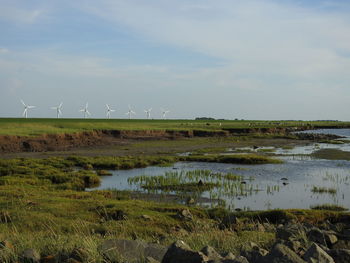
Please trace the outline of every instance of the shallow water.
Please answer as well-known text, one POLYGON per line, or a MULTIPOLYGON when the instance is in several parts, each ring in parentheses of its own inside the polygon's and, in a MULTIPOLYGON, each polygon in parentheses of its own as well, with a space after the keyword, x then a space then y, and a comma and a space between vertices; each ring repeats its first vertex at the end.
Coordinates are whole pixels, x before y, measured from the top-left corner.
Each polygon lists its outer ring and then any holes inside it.
MULTIPOLYGON (((194 162, 188 163, 180 162, 171 167, 150 167, 137 169, 127 170, 112 171, 113 176, 102 178, 102 184, 97 189, 106 189, 115 188, 121 190, 135 190, 146 192, 141 186, 136 184, 130 185, 127 178, 144 175, 149 176, 164 175, 167 171, 211 170, 214 173, 231 173, 242 175, 247 182, 247 187, 254 189, 259 189, 259 191, 244 191, 243 195, 239 193, 235 194, 228 194, 220 189, 216 189, 211 192, 207 191, 202 193, 202 197, 220 198, 225 200, 227 207, 233 210, 238 208, 246 210, 259 210, 279 208, 283 209, 292 208, 309 208, 311 206, 328 203, 329 204, 335 204, 350 208, 350 161, 314 159, 308 156, 292 154, 309 154, 316 150, 323 148, 332 148, 339 149, 350 152, 350 144, 314 144, 306 146, 298 147, 292 149, 276 149, 275 154, 281 154, 281 156, 275 157, 283 160, 284 164, 244 165, 214 163, 204 163, 194 162), (314 186, 332 188, 336 189, 336 194, 322 193, 314 193, 311 191, 314 186), (251 182, 247 179, 251 177, 255 178, 251 182)), ((350 135, 350 128, 345 131, 335 130, 335 132, 350 135)), ((206 205, 216 205, 213 203, 206 205)))

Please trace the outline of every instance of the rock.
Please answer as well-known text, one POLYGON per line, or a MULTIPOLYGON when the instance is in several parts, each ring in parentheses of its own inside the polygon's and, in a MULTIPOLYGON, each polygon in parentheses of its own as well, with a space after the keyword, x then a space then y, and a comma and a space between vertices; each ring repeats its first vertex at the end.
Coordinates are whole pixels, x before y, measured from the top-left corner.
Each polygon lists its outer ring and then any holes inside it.
POLYGON ((177 217, 181 219, 182 220, 192 221, 193 220, 193 216, 189 210, 187 209, 183 209, 177 213, 177 217))
POLYGON ((70 255, 70 258, 76 259, 77 261, 84 262, 88 261, 89 256, 88 251, 82 248, 75 248, 70 255))
POLYGON ((298 253, 299 253, 299 252, 301 248, 302 247, 301 242, 294 240, 289 240, 285 242, 285 245, 295 252, 298 253))
POLYGON ((160 262, 151 257, 146 257, 144 262, 147 263, 160 263, 160 262))
POLYGON ((259 247, 258 245, 253 242, 249 242, 248 245, 248 249, 243 251, 242 252, 242 256, 243 256, 251 263, 257 263, 261 262, 262 258, 268 254, 268 251, 259 247))
POLYGON ((41 258, 40 263, 57 263, 59 262, 57 258, 58 257, 56 257, 52 255, 48 255, 50 256, 43 257, 41 258))
POLYGON ((228 252, 225 256, 224 254, 224 258, 227 259, 233 259, 231 260, 235 259, 235 255, 231 252, 228 252))
POLYGON ((40 261, 40 254, 34 249, 29 249, 31 248, 27 249, 22 252, 22 256, 23 262, 28 263, 39 263, 40 261))
POLYGON ((278 239, 287 240, 292 239, 299 235, 303 233, 304 231, 303 227, 299 225, 294 224, 292 225, 288 225, 276 228, 276 238, 278 239))
POLYGON ((205 247, 200 251, 210 259, 220 259, 222 258, 220 254, 218 253, 217 252, 214 248, 210 246, 207 246, 205 247))
POLYGON ((2 249, 13 250, 14 248, 13 244, 9 241, 7 240, 3 240, 5 241, 0 242, 0 249, 2 249))
POLYGON ((329 255, 333 258, 336 263, 349 263, 350 261, 350 250, 342 249, 333 249, 329 251, 329 255))
POLYGON ((332 247, 336 242, 337 244, 338 239, 336 235, 336 234, 331 231, 324 231, 324 235, 326 243, 328 247, 332 247))
POLYGON ((335 263, 332 257, 329 255, 321 248, 315 243, 313 243, 310 247, 305 253, 303 257, 304 260, 309 263, 335 263))
POLYGON ((161 261, 163 257, 167 250, 167 248, 157 244, 147 244, 146 242, 139 240, 130 240, 114 239, 112 240, 105 240, 99 248, 99 250, 104 257, 108 260, 124 259, 130 262, 136 262, 142 258, 151 257, 157 261, 161 261))
POLYGON ((322 245, 327 246, 326 239, 325 241, 325 236, 323 232, 317 228, 314 228, 307 232, 307 237, 309 241, 317 243, 322 245))
POLYGON ((191 249, 187 244, 182 241, 177 241, 171 245, 168 249, 166 253, 163 258, 162 263, 177 263, 181 262, 182 263, 201 263, 206 261, 209 259, 201 252, 197 252, 191 249))
POLYGON ((271 250, 263 259, 262 263, 305 263, 305 261, 300 258, 296 253, 286 246, 282 244, 276 244, 271 250))

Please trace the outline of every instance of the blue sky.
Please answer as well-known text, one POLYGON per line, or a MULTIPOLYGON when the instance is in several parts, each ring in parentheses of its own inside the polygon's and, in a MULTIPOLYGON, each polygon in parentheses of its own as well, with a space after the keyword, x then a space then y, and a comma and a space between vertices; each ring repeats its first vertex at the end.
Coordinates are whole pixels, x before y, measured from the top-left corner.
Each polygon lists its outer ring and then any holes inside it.
POLYGON ((160 108, 170 109, 169 118, 191 118, 199 116, 234 119, 329 119, 350 120, 348 109, 350 98, 350 1, 284 0, 118 0, 78 0, 74 1, 62 0, 41 1, 25 0, 0 0, 0 117, 19 117, 22 111, 20 99, 37 107, 28 114, 32 117, 55 117, 55 112, 49 108, 63 101, 63 117, 80 117, 79 109, 88 101, 93 118, 105 117, 105 103, 109 104, 117 110, 112 117, 125 118, 129 103, 137 113, 136 118, 145 118, 144 109, 152 107, 154 118, 160 118, 160 108))

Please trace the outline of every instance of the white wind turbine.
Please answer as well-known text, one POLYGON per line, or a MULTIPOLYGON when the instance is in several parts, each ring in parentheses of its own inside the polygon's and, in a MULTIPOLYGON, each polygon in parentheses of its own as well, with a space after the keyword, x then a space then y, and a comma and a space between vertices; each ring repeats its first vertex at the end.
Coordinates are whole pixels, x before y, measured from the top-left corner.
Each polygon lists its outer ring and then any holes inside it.
POLYGON ((84 118, 87 118, 87 115, 91 116, 91 114, 88 110, 88 103, 86 103, 85 108, 81 109, 80 112, 83 112, 84 116, 84 118))
POLYGON ((136 114, 131 108, 129 104, 128 108, 129 106, 129 109, 127 113, 125 114, 129 116, 129 119, 131 119, 131 115, 133 114, 136 115, 136 114))
POLYGON ((107 114, 106 115, 109 120, 111 116, 111 112, 115 112, 115 110, 110 108, 111 107, 107 104, 106 103, 107 110, 107 114))
POLYGON ((150 119, 151 115, 152 108, 151 108, 147 110, 144 110, 145 114, 146 112, 147 119, 150 119))
POLYGON ((58 105, 60 106, 51 107, 51 109, 56 110, 57 116, 58 119, 62 113, 61 109, 62 109, 63 102, 62 102, 58 105))
POLYGON ((21 102, 23 105, 24 106, 23 117, 27 118, 28 116, 28 109, 31 109, 37 107, 35 106, 30 106, 25 104, 23 100, 21 100, 21 102))
POLYGON ((164 119, 166 119, 166 114, 167 114, 171 111, 167 110, 161 109, 162 117, 164 119))

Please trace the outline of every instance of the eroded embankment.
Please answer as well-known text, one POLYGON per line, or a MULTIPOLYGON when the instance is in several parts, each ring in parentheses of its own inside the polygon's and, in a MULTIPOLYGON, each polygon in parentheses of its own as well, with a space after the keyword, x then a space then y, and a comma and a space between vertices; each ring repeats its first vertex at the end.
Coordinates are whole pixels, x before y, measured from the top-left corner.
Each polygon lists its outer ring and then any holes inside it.
POLYGON ((69 134, 47 134, 36 137, 20 136, 8 136, 6 135, 0 136, 0 153, 29 152, 61 151, 76 148, 90 146, 100 146, 112 144, 124 139, 138 139, 142 140, 153 139, 172 139, 188 137, 224 136, 229 136, 229 131, 207 131, 195 130, 191 131, 157 130, 95 130, 93 131, 88 131, 69 134))
MULTIPOLYGON (((216 130, 97 130, 66 134, 45 134, 37 137, 0 135, 0 153, 33 152, 62 151, 83 147, 111 145, 125 139, 138 139, 142 140, 153 139, 168 139, 202 137, 223 137, 231 135, 254 134, 287 134, 292 132, 310 129, 310 127, 275 127, 271 128, 240 128, 216 130)), ((311 139, 309 134, 307 139, 311 139)))

